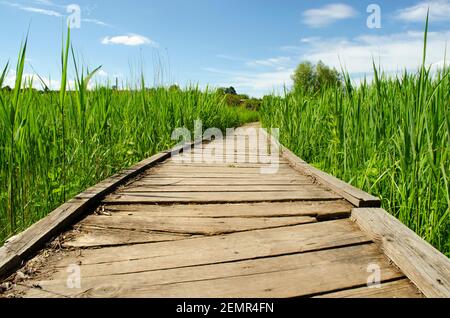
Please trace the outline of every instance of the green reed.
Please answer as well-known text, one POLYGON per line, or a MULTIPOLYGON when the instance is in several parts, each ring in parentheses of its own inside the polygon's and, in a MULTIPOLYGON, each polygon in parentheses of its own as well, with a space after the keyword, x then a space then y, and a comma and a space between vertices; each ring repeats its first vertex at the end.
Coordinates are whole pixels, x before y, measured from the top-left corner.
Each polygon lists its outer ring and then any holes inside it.
MULTIPOLYGON (((59 91, 34 91, 32 80, 23 80, 27 41, 23 44, 18 57, 15 88, 11 91, 0 90, 0 125, 2 133, 0 139, 0 245, 9 237, 23 230, 78 193, 119 171, 157 152, 173 146, 177 141, 170 140, 172 131, 178 127, 194 128, 194 120, 201 119, 204 127, 217 127, 221 129, 238 126, 246 122, 258 120, 257 113, 238 107, 227 107, 222 96, 211 90, 202 90, 194 86, 181 90, 170 90, 164 87, 146 88, 142 77, 142 87, 129 87, 126 91, 97 86, 89 90, 89 83, 98 68, 91 72, 78 64, 76 57, 70 47, 70 32, 68 32, 61 52, 61 86, 59 91), (74 86, 67 90, 69 69, 75 72, 74 86)), ((4 84, 9 68, 9 63, 0 74, 0 88, 4 84)))
POLYGON ((348 74, 343 74, 344 80, 343 87, 326 88, 314 95, 286 92, 284 97, 268 96, 264 98, 260 113, 264 127, 280 127, 280 139, 282 143, 308 162, 368 192, 380 197, 384 208, 449 257, 450 255, 450 78, 448 66, 434 73, 425 65, 427 29, 425 29, 423 63, 416 74, 405 72, 396 78, 384 76, 374 64, 374 79, 370 84, 365 80, 358 86, 352 85, 348 74))

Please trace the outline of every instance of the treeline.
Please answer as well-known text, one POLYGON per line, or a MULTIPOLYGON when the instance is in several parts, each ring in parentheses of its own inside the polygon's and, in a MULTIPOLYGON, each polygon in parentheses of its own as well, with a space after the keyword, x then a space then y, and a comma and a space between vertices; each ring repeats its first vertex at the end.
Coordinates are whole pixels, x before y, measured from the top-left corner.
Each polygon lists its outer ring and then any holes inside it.
POLYGON ((256 111, 260 109, 261 103, 263 100, 251 97, 245 94, 238 94, 233 86, 227 88, 218 88, 216 92, 221 96, 223 96, 225 102, 230 106, 243 107, 249 110, 254 110, 256 111))

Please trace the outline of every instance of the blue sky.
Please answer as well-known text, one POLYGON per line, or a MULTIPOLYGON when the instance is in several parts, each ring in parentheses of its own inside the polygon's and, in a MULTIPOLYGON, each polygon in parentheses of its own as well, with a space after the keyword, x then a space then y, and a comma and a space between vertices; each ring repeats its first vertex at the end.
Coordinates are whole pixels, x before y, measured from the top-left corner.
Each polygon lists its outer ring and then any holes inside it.
MULTIPOLYGON (((92 68, 102 65, 102 70, 96 77, 97 83, 118 78, 120 82, 131 83, 143 65, 148 83, 177 83, 183 86, 193 82, 203 86, 235 86, 239 92, 257 96, 279 90, 285 85, 290 86, 290 75, 297 64, 304 60, 321 61, 338 68, 343 64, 357 83, 364 75, 370 79, 373 57, 387 73, 393 74, 402 69, 415 70, 420 62, 425 17, 427 8, 431 9, 428 63, 443 65, 446 44, 450 39, 450 0, 345 1, 209 0, 126 0, 91 1, 83 0, 0 0, 0 67, 8 61, 15 62, 20 44, 30 26, 27 60, 27 74, 31 77, 34 71, 56 88, 60 74, 61 38, 66 25, 68 5, 77 5, 80 9, 80 27, 72 29, 72 42, 80 61, 92 68), (380 8, 381 28, 369 28, 367 6, 374 3, 380 8)), ((14 72, 10 71, 8 78, 10 84, 14 79, 14 72)))

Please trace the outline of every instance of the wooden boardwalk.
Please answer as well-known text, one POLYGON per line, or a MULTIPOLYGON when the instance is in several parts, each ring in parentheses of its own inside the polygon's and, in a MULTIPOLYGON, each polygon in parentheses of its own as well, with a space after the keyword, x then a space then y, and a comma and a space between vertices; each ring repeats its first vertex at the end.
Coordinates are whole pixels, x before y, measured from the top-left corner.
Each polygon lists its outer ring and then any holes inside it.
MULTIPOLYGON (((234 150, 235 156, 224 154, 225 162, 208 163, 192 161, 198 154, 187 151, 169 159, 167 153, 161 154, 83 193, 26 232, 11 240, 0 252, 4 258, 3 271, 16 271, 8 280, 14 284, 3 295, 21 297, 422 297, 448 297, 450 270, 448 260, 377 206, 378 200, 307 165, 284 148, 275 174, 260 173, 268 165, 253 146, 242 145, 234 150), (31 252, 68 227, 72 227, 38 252, 31 252), (33 256, 18 272, 20 261, 33 256), (378 286, 367 286, 378 277, 378 286), (246 163, 236 159, 245 154, 246 163), (75 285, 79 269, 79 286, 75 285)), ((209 146, 222 145, 222 140, 214 140, 209 146)))

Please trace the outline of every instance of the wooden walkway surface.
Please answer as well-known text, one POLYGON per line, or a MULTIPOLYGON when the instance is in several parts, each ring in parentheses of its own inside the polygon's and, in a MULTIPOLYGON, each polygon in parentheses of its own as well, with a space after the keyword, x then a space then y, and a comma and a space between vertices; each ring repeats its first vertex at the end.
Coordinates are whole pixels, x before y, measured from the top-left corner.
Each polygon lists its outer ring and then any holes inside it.
MULTIPOLYGON (((376 237, 384 230, 363 227, 374 220, 363 216, 368 213, 373 217, 388 218, 382 223, 390 227, 392 221, 381 209, 363 208, 365 201, 358 197, 359 192, 341 191, 345 186, 309 167, 305 170, 298 167, 303 164, 301 160, 294 161, 287 149, 279 160, 279 170, 274 174, 261 174, 261 168, 268 165, 258 158, 258 150, 247 145, 235 149, 235 155, 248 154, 246 162, 241 164, 233 155, 231 163, 180 162, 179 158, 196 158, 189 151, 184 153, 151 166, 119 188, 90 205, 90 210, 83 213, 83 218, 36 255, 11 277, 12 287, 4 295, 23 297, 416 297, 445 295, 449 268, 443 259, 444 267, 433 270, 444 272, 439 278, 445 287, 433 295, 433 282, 424 282, 423 275, 415 274, 416 255, 409 256, 415 261, 411 269, 398 267, 407 252, 396 257, 398 243, 376 237), (80 269, 80 287, 68 281, 77 273, 80 269), (379 273, 380 284, 372 287, 367 284, 379 273)), ((84 200, 99 189, 94 188, 74 199, 84 200)), ((22 238, 15 238, 5 253, 9 253, 18 242, 24 240, 25 233, 22 238)), ((61 224, 55 221, 69 207, 52 219, 53 224, 61 224)), ((41 230, 45 221, 30 231, 41 230)), ((223 142, 216 139, 210 145, 223 142)))

